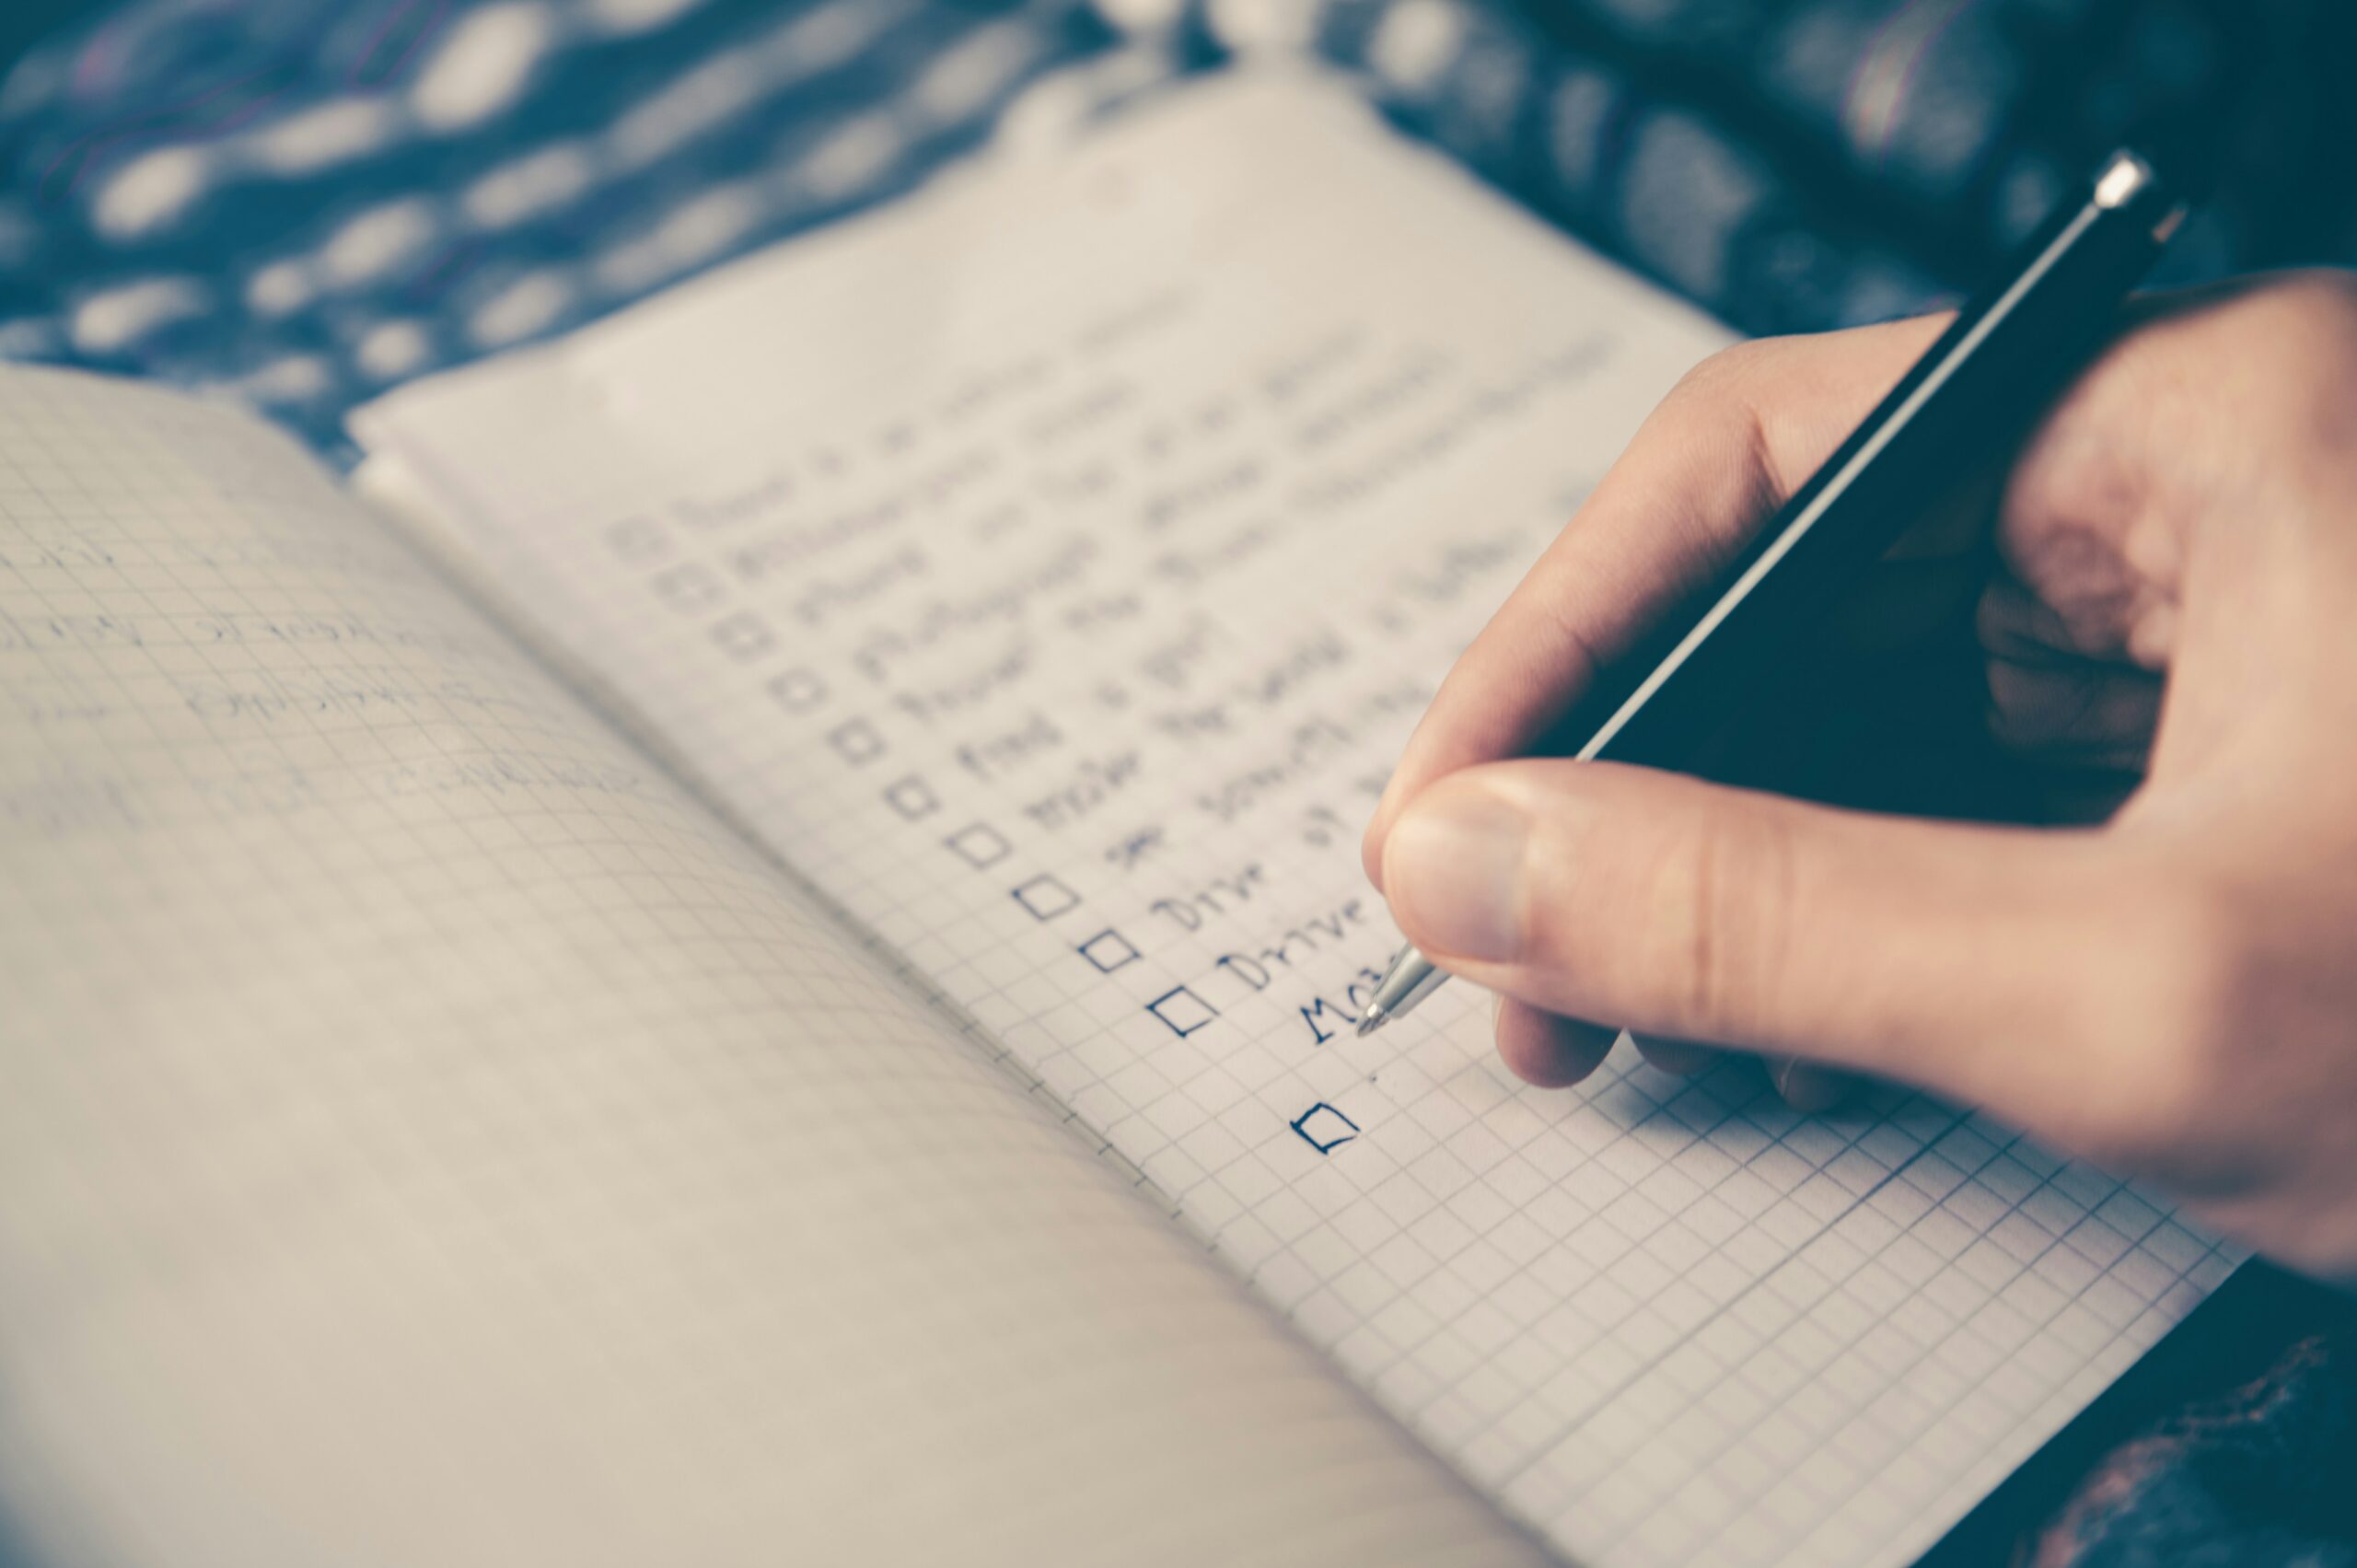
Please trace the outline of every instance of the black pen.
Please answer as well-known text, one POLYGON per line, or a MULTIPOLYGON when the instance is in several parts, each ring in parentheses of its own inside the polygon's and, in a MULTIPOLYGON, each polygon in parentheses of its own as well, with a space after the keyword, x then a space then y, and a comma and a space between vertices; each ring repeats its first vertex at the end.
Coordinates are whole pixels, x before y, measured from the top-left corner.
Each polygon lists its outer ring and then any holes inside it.
MULTIPOLYGON (((2121 303, 2146 273, 2187 214, 2187 205, 2142 156, 2124 151, 2108 159, 2084 200, 2061 211, 2025 245, 2020 261, 2002 285, 1975 299, 1836 453, 1799 489, 1728 570, 1723 590, 1698 601, 1690 619, 1662 628, 1648 646, 1670 645, 1573 755, 1580 761, 1613 761, 1673 771, 1695 767, 1704 740, 1794 635, 1814 621, 1929 508, 2017 440, 2112 338, 2121 303)), ((1413 1008, 1447 977, 1411 945, 1395 956, 1357 1028, 1362 1037, 1413 1008)))

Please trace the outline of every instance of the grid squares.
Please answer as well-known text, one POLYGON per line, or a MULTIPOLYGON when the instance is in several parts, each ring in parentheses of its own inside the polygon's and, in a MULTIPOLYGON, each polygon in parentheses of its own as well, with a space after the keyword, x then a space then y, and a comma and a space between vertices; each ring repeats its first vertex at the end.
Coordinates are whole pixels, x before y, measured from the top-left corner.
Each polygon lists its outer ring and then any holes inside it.
POLYGON ((1044 873, 1028 879, 1012 889, 1010 896, 1034 919, 1044 922, 1069 912, 1080 902, 1079 896, 1052 873, 1044 873))
POLYGON ((766 621, 752 611, 740 610, 714 623, 710 633, 714 643, 733 663, 745 664, 756 663, 776 646, 776 639, 766 621))
MULTIPOLYGON (((52 769, 76 818, 3 822, 10 1077, 0 1128, 9 1219, 63 1235, 107 1286, 103 1323, 77 1310, 74 1280, 11 1276, 6 1354, 43 1365, 52 1408, 11 1411, 11 1431, 70 1491, 137 1494, 151 1539, 235 1561, 236 1494, 191 1484, 185 1446, 124 1446, 121 1434, 162 1413, 203 1434, 206 1464, 321 1499, 320 1527, 367 1539, 412 1527, 419 1489, 559 1558, 595 1557, 612 1531, 547 1490, 502 1483, 502 1457, 570 1443, 632 1481, 640 1521, 692 1520, 703 1542, 774 1541, 878 1488, 990 1530, 989 1500, 1011 1498, 1028 1536, 1040 1464, 1070 1462, 1075 1423, 1114 1454, 1165 1453, 1330 1535, 1421 1490, 1483 1555, 1505 1532, 1450 1493, 1405 1444, 1364 1451, 1304 1491, 1289 1461, 1333 1434, 1330 1400, 1271 1390, 1245 1437, 1172 1419, 1209 1369, 1311 1365, 1192 1248, 1165 1234, 1019 1090, 833 918, 330 488, 284 440, 221 411, 90 377, 12 371, 0 378, 0 623, 137 624, 138 642, 19 651, 6 672, 12 693, 87 692, 105 708, 42 724, 0 703, 0 763, 11 789, 52 769), (842 1434, 954 1436, 980 1420, 1006 1433, 935 1491, 842 1434), (1190 1325, 1187 1355, 1158 1355, 1119 1308, 1144 1300, 1190 1325), (110 559, 28 570, 22 547, 49 532, 110 559), (745 1453, 756 1430, 766 1465, 679 1471, 681 1454, 745 1453), (157 997, 206 995, 159 1032, 157 997), (910 1135, 913 1100, 954 1135, 910 1135), (582 1313, 575 1280, 620 1282, 582 1313), (1039 1343, 1063 1357, 1055 1377, 1039 1376, 1039 1343), (1005 1323, 1042 1336, 1009 1350, 1005 1323)), ((1191 1500, 1119 1465, 1089 1494, 1145 1516, 1191 1500)))
POLYGON ((854 718, 830 730, 827 736, 828 744, 843 761, 853 766, 863 765, 881 756, 887 749, 881 734, 870 721, 865 718, 854 718))
POLYGON ((827 684, 813 670, 798 668, 784 672, 770 679, 764 687, 771 700, 786 713, 796 714, 808 713, 821 704, 827 697, 827 684))
MULTIPOLYGON (((1445 992, 1416 1019, 1368 1043, 1310 1038, 1298 1010, 1388 947, 1351 937, 1260 993, 1221 984, 1223 956, 1260 952, 1288 923, 1362 891, 1346 854, 1307 853, 1266 817, 1208 827, 1190 817, 1198 758, 1097 701, 1097 648, 1046 628, 1023 701, 1057 718, 1086 713, 1103 745, 1135 748, 1146 763, 1102 835, 1026 835, 1026 870, 1039 868, 1153 955, 1085 965, 995 878, 943 878, 933 835, 831 842, 852 808, 836 759, 800 760, 790 734, 725 772, 723 787, 787 856, 1051 1084, 1095 1135, 1154 1175, 1182 1218, 1430 1442, 1548 1526, 1576 1557, 1620 1546, 1638 1562, 1770 1556, 1828 1517, 1869 1521, 1875 1489, 1862 1481, 1845 1495, 1796 1425, 1852 1468, 1887 1461, 1878 1485, 1922 1499, 1955 1479, 1921 1460, 1919 1438, 1946 1416, 1991 1423, 1991 1446, 2031 1438, 2046 1410, 2005 1399, 1963 1410, 1977 1386, 1956 1371, 2027 1330, 2019 1357, 2046 1401, 2142 1320, 2151 1277, 2111 1217, 2088 1219, 2118 1189, 2018 1144, 1985 1121, 1910 1096, 1884 1099, 1860 1123, 1802 1120, 1732 1065, 1687 1082, 1613 1060, 1581 1092, 1545 1097, 1504 1080, 1468 999, 1445 992), (1195 875, 1250 864, 1264 873, 1250 900, 1199 902, 1195 875), (2066 1347, 2056 1309, 2123 1270, 2084 1313, 2086 1343, 2066 1347), (1338 1128, 1323 1112, 1350 1119, 1352 1141, 1322 1150, 1296 1123, 1338 1128)), ((1195 625, 1211 677, 1242 679, 1277 656, 1286 576, 1334 553, 1336 537, 1305 528, 1297 552, 1205 591, 1162 584, 1138 643, 1185 651, 1195 625)), ((934 769, 949 809, 1012 824, 1042 800, 1045 783, 962 776, 946 750, 894 731, 910 765, 934 769)), ((1405 716, 1302 772, 1298 800, 1341 815, 1354 808, 1342 781, 1378 772, 1396 750, 1405 716)), ((704 649, 679 655, 663 695, 719 732, 761 734, 704 649)), ((1344 682, 1428 681, 1472 628, 1441 620, 1343 670, 1344 682)), ((1109 534, 1091 584, 1133 587, 1152 563, 1109 534)), ((1140 374, 1189 377, 1175 344, 1144 344, 1140 374)), ((1147 431, 1144 409, 1104 431, 1106 459, 1147 431)), ((1009 494, 1046 471, 1028 452, 1007 447, 1009 494)), ((642 590, 609 563, 581 599, 642 590)), ((1500 597, 1515 574, 1511 562, 1467 592, 1469 605, 1500 597)), ((714 455, 749 438, 719 411, 707 435, 714 455)), ((2195 1253, 2168 1265, 2177 1280, 2216 1258, 2190 1233, 2195 1253)), ((1205 285, 1202 331, 1221 343, 1216 286, 1205 285)), ((679 482, 702 452, 683 450, 652 485, 679 482)), ((1381 319, 1387 285, 1368 277, 1362 304, 1381 319)), ((1902 1539, 1904 1520, 1831 1555, 1902 1539)), ((1268 747, 1305 712, 1271 709, 1268 747)), ((804 410, 819 424, 852 416, 816 398, 804 410)), ((944 551, 946 570, 991 564, 944 551)), ((1534 504, 1533 547, 1553 522, 1534 504)), ((1264 253, 1271 277, 1298 262, 1264 253)), ((1338 594, 1337 617, 1367 608, 1338 594)))
POLYGON ((958 830, 944 841, 945 844, 973 868, 981 869, 994 865, 1012 853, 1012 845, 994 828, 983 823, 975 823, 958 830))
POLYGON ((698 563, 687 563, 660 572, 650 580, 656 599, 672 610, 685 615, 696 614, 720 602, 725 594, 721 580, 710 570, 698 563))
POLYGON ((901 819, 913 822, 930 816, 940 809, 941 801, 924 779, 911 774, 888 785, 883 796, 886 802, 901 819))
POLYGON ((1188 987, 1180 986, 1167 992, 1147 1004, 1147 1010, 1175 1035, 1182 1039, 1203 1028, 1219 1016, 1218 1011, 1188 987))
POLYGON ((1120 931, 1108 929, 1080 944, 1077 950, 1098 972, 1109 974, 1139 959, 1140 953, 1120 931))

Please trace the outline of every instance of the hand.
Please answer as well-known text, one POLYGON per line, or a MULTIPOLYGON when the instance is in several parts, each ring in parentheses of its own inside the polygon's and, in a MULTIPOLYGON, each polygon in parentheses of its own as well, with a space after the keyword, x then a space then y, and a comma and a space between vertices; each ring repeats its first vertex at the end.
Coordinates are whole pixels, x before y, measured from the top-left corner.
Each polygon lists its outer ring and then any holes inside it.
POLYGON ((2157 303, 2042 424, 1974 537, 1923 533, 1893 554, 1882 593, 1974 571, 1990 725, 1997 738, 2055 775, 2119 779, 2133 794, 2099 827, 2003 827, 1854 813, 1627 767, 1513 759, 1671 601, 1710 577, 1937 336, 1934 319, 1736 348, 1700 367, 1668 400, 1451 673, 1407 749, 1365 839, 1365 862, 1409 938, 1443 966, 1503 994, 1496 1032, 1506 1063, 1533 1084, 1569 1085, 1594 1069, 1622 1026, 1670 1070, 1690 1070, 1723 1047, 1767 1052, 1797 1101, 1821 1096, 1820 1068, 1871 1073, 1984 1107, 2055 1146, 2167 1187, 2200 1219, 2299 1268, 2357 1277, 2357 277, 2320 273, 2157 303))

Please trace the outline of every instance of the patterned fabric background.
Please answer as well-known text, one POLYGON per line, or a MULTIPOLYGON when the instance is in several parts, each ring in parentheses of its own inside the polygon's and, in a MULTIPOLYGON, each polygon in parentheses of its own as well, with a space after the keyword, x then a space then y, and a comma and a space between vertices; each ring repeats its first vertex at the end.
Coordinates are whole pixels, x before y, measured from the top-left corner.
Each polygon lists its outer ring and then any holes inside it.
POLYGON ((2226 196, 2175 254, 2180 278, 2286 258, 2357 253, 2345 177, 2320 202, 2295 190, 2351 132, 2329 58, 2350 59, 2343 0, 135 0, 87 7, 16 64, 0 89, 0 356, 70 361, 230 391, 332 448, 344 409, 396 381, 575 325, 739 252, 909 189, 945 160, 996 139, 1049 136, 1118 101, 1239 53, 1303 52, 1353 70, 1397 116, 1550 217, 1754 332, 1824 328, 1908 311, 1971 282, 2126 130, 2158 116, 2214 125, 2234 169, 2226 196))
MULTIPOLYGON (((958 154, 1063 135, 1114 106, 1239 55, 1310 54, 1351 71, 1395 118, 1570 231, 1755 333, 1821 329, 1912 311, 1974 283, 2101 154, 2143 125, 2196 126, 2223 166, 2222 195, 2171 254, 2169 282, 2295 261, 2356 260, 2357 6, 2347 0, 0 0, 0 52, 41 35, 0 80, 0 354, 135 373, 256 404, 337 458, 344 411, 402 379, 568 329, 739 253, 908 190, 958 154)), ((2016 1550, 2037 1562, 2357 1562, 2349 1465, 2357 1449, 2357 1332, 2345 1314, 2294 1293, 2245 1316, 2235 1353, 2284 1358, 2238 1388, 2186 1376, 2208 1403, 2155 1417, 2070 1494, 2047 1487, 2021 1521, 2055 1520, 2016 1550)))

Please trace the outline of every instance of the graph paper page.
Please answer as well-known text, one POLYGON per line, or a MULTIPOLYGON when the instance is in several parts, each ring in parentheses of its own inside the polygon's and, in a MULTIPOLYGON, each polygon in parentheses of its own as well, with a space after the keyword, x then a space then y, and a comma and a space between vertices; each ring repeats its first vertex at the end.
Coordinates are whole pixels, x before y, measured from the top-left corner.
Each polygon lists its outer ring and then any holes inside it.
POLYGON ((597 1564, 1537 1562, 1536 1549, 1275 1321, 1006 1074, 912 999, 742 841, 605 727, 279 437, 228 413, 76 375, 0 372, 0 1560, 33 1564, 597 1564))
POLYGON ((1521 1088, 1492 1060, 1480 996, 1462 986, 1365 1042, 1349 1030, 1397 936, 1357 869, 1357 831, 1437 678, 1665 391, 1724 334, 1536 225, 1321 83, 1246 75, 1187 88, 1067 151, 990 167, 886 214, 741 265, 554 346, 398 395, 357 422, 385 483, 429 492, 476 569, 737 819, 922 970, 1166 1192, 1182 1221, 1437 1451, 1571 1556, 1598 1563, 1903 1562, 1922 1549, 2175 1322, 2227 1268, 2210 1244, 2105 1177, 2061 1163, 1980 1119, 1897 1096, 1863 1120, 1800 1121, 1733 1069, 1689 1085, 1619 1059, 1576 1093, 1521 1088))

